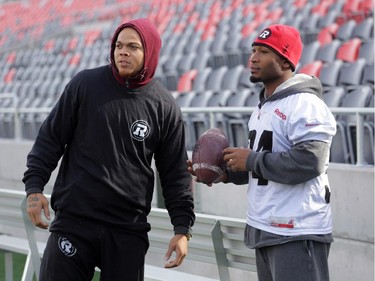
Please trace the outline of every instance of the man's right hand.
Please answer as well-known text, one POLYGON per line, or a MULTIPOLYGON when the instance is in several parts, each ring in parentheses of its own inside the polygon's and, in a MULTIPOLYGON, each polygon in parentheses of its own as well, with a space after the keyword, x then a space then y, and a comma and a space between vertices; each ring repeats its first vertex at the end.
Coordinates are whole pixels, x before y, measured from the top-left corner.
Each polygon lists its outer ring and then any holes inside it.
POLYGON ((43 209, 44 213, 44 214, 47 219, 50 220, 50 216, 49 205, 48 199, 41 193, 34 193, 27 196, 27 212, 30 219, 33 224, 34 225, 38 227, 43 229, 47 229, 49 225, 49 224, 42 220, 41 213, 43 209))

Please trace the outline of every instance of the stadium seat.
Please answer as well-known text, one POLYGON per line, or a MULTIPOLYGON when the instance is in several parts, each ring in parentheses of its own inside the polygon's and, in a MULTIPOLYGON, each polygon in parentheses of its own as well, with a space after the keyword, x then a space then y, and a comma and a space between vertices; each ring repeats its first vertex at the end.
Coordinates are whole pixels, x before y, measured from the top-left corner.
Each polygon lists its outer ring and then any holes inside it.
POLYGON ((309 64, 315 61, 316 59, 317 54, 320 47, 320 45, 319 41, 314 41, 304 46, 301 57, 300 61, 300 65, 303 66, 307 64, 309 64))
POLYGON ((340 107, 342 103, 342 101, 346 92, 344 88, 345 87, 337 86, 335 87, 325 88, 323 94, 323 99, 327 106, 331 108, 332 107, 340 107))
POLYGON ((318 21, 317 28, 320 30, 324 28, 328 27, 331 25, 336 24, 335 21, 340 12, 342 3, 338 2, 336 3, 331 5, 328 12, 325 16, 320 17, 318 21))
POLYGON ((364 13, 366 17, 367 16, 371 16, 373 14, 374 10, 374 1, 372 0, 363 0, 359 3, 358 8, 358 9, 364 13))
POLYGON ((318 20, 320 19, 320 15, 315 13, 313 13, 308 16, 309 17, 305 17, 302 21, 300 25, 300 29, 304 32, 312 32, 310 31, 316 32, 318 29, 318 20))
POLYGON ((248 107, 255 107, 259 104, 260 100, 259 99, 259 92, 255 91, 251 91, 248 96, 246 100, 245 101, 245 106, 248 107))
POLYGON ((177 89, 178 92, 187 92, 192 90, 193 82, 198 72, 196 69, 191 69, 193 70, 190 70, 181 75, 178 82, 177 89))
POLYGON ((194 53, 194 55, 197 51, 198 46, 201 41, 201 37, 199 33, 195 33, 191 35, 188 42, 189 42, 184 48, 184 52, 185 54, 194 53))
POLYGON ((319 78, 321 82, 324 87, 329 87, 336 86, 338 82, 339 73, 343 63, 341 60, 334 60, 336 61, 325 63, 324 63, 321 69, 319 78))
POLYGON ((334 40, 320 47, 315 58, 315 60, 319 60, 325 62, 333 62, 336 58, 337 51, 339 48, 341 44, 341 41, 336 39, 334 39, 334 40))
POLYGON ((209 64, 213 69, 216 69, 227 65, 228 64, 227 60, 228 60, 226 51, 225 53, 223 50, 221 53, 212 54, 211 57, 209 64))
POLYGON ((353 62, 357 60, 359 55, 359 51, 361 46, 361 41, 359 38, 355 38, 341 44, 337 51, 336 58, 337 59, 347 62, 353 62))
POLYGON ((240 45, 241 37, 240 33, 235 32, 231 32, 233 33, 230 33, 224 45, 224 50, 225 52, 229 52, 236 51, 240 49, 240 45))
MULTIPOLYGON (((348 149, 349 155, 349 163, 354 164, 356 163, 356 150, 355 152, 356 138, 355 136, 356 132, 356 115, 338 115, 337 120, 338 125, 339 123, 339 130, 342 131, 337 133, 339 133, 347 138, 348 149)), ((371 98, 373 94, 373 89, 369 86, 358 86, 352 90, 347 92, 344 97, 342 102, 341 107, 356 107, 361 108, 368 107, 370 103, 371 98)))
POLYGON ((360 47, 358 57, 360 58, 364 58, 367 62, 368 63, 373 63, 374 61, 374 39, 372 38, 366 41, 363 41, 361 46, 360 47))
POLYGON ((192 69, 193 62, 196 57, 196 54, 192 53, 188 53, 181 56, 181 57, 177 64, 177 72, 178 72, 180 76, 184 73, 192 69))
POLYGON ((330 152, 330 162, 350 164, 351 162, 348 145, 346 135, 346 130, 345 126, 341 123, 337 121, 337 130, 336 134, 333 138, 332 140, 330 152))
POLYGON ((160 63, 156 69, 154 76, 154 78, 158 80, 166 87, 167 87, 166 78, 163 72, 161 64, 160 63))
POLYGON ((166 85, 165 85, 168 90, 173 91, 177 90, 177 86, 179 78, 179 75, 177 71, 175 70, 173 71, 171 71, 165 72, 165 79, 166 85))
POLYGON ((172 49, 171 50, 171 56, 182 55, 186 46, 189 45, 189 38, 185 36, 179 36, 179 38, 175 43, 172 49))
MULTIPOLYGON (((191 103, 191 102, 195 95, 195 91, 191 91, 189 92, 183 92, 178 94, 175 99, 180 108, 189 107, 191 103)), ((184 123, 185 131, 185 136, 186 148, 191 150, 196 142, 191 141, 193 140, 190 129, 189 115, 187 114, 183 114, 184 123)))
POLYGON ((353 30, 351 36, 353 38, 359 38, 363 40, 367 40, 371 38, 373 38, 373 33, 374 21, 373 17, 368 17, 361 22, 357 24, 356 25, 353 30))
POLYGON ((209 52, 208 51, 200 54, 197 54, 193 61, 191 68, 196 69, 199 71, 202 71, 209 66, 209 64, 210 56, 211 56, 209 52))
POLYGON ((243 57, 242 51, 239 49, 235 50, 231 50, 227 52, 227 64, 229 68, 232 68, 239 65, 244 65, 243 62, 242 55, 243 57))
POLYGON ((238 89, 238 85, 240 77, 243 71, 244 67, 243 65, 238 65, 234 67, 228 69, 224 76, 222 80, 221 87, 221 89, 225 90, 229 89, 234 91, 234 90, 238 89))
POLYGON ((177 68, 178 62, 182 59, 184 59, 184 56, 181 54, 176 54, 174 55, 169 57, 169 59, 165 61, 165 62, 162 66, 163 71, 167 73, 168 72, 177 72, 177 68))
POLYGON ((210 50, 213 55, 220 54, 221 54, 224 52, 225 44, 227 40, 228 36, 226 32, 222 31, 223 32, 217 32, 212 42, 210 50))
POLYGON ((348 63, 345 63, 341 66, 338 79, 338 85, 342 85, 347 86, 356 87, 361 84, 363 71, 364 68, 366 63, 365 59, 358 59, 357 61, 348 63))
POLYGON ((342 41, 346 41, 350 39, 352 35, 354 29, 357 24, 355 20, 350 20, 339 26, 339 27, 336 34, 336 39, 338 39, 342 41))
POLYGON ((199 56, 203 54, 211 52, 210 51, 210 50, 213 40, 212 38, 208 38, 210 39, 203 40, 202 39, 197 47, 197 55, 199 56))
MULTIPOLYGON (((209 107, 222 107, 226 106, 228 98, 229 98, 233 91, 229 90, 221 90, 219 91, 213 92, 213 93, 207 105, 209 107)), ((215 127, 222 129, 225 133, 227 136, 227 124, 223 114, 221 113, 215 113, 215 127)))
POLYGON ((286 25, 292 26, 296 28, 296 29, 300 29, 299 28, 302 22, 303 18, 304 17, 300 14, 295 14, 294 17, 290 18, 288 18, 285 22, 286 25))
MULTIPOLYGON (((375 142, 374 138, 375 134, 374 135, 375 130, 374 125, 374 114, 370 114, 365 116, 364 125, 364 161, 370 165, 374 165, 375 155, 375 142)), ((372 95, 368 106, 370 108, 374 108, 374 95, 372 95)), ((352 145, 355 147, 356 143, 352 145)))
POLYGON ((193 91, 200 92, 206 90, 206 82, 209 75, 212 71, 212 68, 208 67, 205 68, 201 70, 197 69, 198 71, 196 77, 193 82, 193 91))
POLYGON ((372 86, 373 88, 374 86, 374 64, 373 62, 370 64, 365 65, 364 70, 363 68, 362 84, 366 85, 367 84, 372 86))
POLYGON ((312 7, 311 11, 312 12, 310 13, 317 14, 321 17, 326 15, 328 12, 330 5, 330 3, 325 1, 322 1, 312 7))
MULTIPOLYGON (((191 137, 191 143, 195 143, 201 134, 207 130, 210 126, 210 122, 209 115, 205 113, 193 113, 189 115, 188 122, 190 131, 189 133, 191 137)), ((191 101, 190 106, 195 108, 200 107, 207 107, 209 101, 213 94, 213 91, 209 90, 204 91, 196 93, 191 101)))
POLYGON ((347 0, 344 5, 342 9, 342 11, 346 16, 350 17, 350 16, 358 11, 361 0, 347 0))
POLYGON ((222 86, 222 81, 225 74, 228 70, 228 67, 226 66, 221 66, 220 68, 214 69, 211 71, 207 78, 205 85, 205 90, 209 90, 218 91, 222 89, 221 84, 222 86))
MULTIPOLYGON (((230 144, 237 147, 243 146, 246 147, 247 145, 248 134, 248 130, 247 126, 249 114, 235 113, 228 113, 224 115, 227 123, 227 132, 230 144)), ((244 89, 237 91, 233 92, 232 95, 228 98, 226 106, 229 107, 244 107, 247 99, 251 92, 251 89, 244 89)))
POLYGON ((303 66, 298 69, 298 73, 302 73, 307 74, 311 76, 320 77, 320 72, 323 65, 323 62, 319 61, 315 61, 308 64, 303 65, 303 66))

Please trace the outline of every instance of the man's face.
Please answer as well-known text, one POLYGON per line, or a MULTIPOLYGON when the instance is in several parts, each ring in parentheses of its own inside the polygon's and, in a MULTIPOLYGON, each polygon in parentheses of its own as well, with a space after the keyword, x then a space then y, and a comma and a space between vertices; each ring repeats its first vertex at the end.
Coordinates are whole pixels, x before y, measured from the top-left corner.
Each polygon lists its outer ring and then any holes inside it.
POLYGON ((261 82, 265 83, 274 81, 279 79, 283 74, 283 67, 285 67, 286 60, 273 51, 269 48, 264 46, 253 46, 252 50, 252 54, 250 56, 248 65, 250 69, 251 74, 250 81, 254 83, 261 82))
POLYGON ((119 34, 116 43, 114 53, 114 58, 115 64, 121 77, 133 77, 137 75, 143 68, 144 64, 144 50, 141 39, 137 31, 132 28, 124 28, 119 34))

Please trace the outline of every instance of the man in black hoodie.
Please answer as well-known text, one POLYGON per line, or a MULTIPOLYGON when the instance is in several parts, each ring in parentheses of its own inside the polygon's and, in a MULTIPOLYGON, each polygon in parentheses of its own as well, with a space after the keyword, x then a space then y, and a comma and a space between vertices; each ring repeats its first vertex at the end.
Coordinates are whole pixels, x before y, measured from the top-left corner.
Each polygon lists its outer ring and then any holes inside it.
POLYGON ((190 187, 191 175, 187 172, 185 164, 187 158, 182 114, 172 95, 153 77, 157 66, 161 43, 160 37, 154 25, 144 18, 121 24, 114 33, 111 44, 110 65, 80 72, 68 83, 61 97, 43 124, 27 159, 27 168, 23 179, 27 196, 27 211, 33 224, 43 229, 49 226, 41 218, 41 211, 49 218, 48 200, 43 194, 44 187, 62 156, 61 164, 52 193, 51 204, 56 216, 49 228, 51 233, 42 261, 40 281, 92 280, 95 266, 101 268, 101 280, 106 281, 126 280, 133 281, 143 280, 144 259, 149 245, 147 232, 151 229, 146 217, 150 211, 155 177, 151 164, 153 159, 159 173, 166 207, 175 231, 166 254, 166 268, 180 265, 187 253, 187 243, 194 220, 192 191, 190 187), (169 260, 173 252, 177 252, 175 259, 169 260))

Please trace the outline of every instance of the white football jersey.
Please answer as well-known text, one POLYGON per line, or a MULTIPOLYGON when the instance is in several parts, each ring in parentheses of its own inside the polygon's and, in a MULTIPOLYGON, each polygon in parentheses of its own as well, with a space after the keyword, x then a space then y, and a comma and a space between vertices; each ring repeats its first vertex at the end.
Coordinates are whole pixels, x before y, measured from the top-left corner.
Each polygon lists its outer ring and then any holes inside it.
MULTIPOLYGON (((308 234, 327 234, 332 232, 331 208, 325 197, 329 185, 326 172, 306 182, 294 185, 283 184, 265 179, 251 171, 249 177, 247 223, 254 227, 274 234, 290 236, 308 234)), ((285 152, 296 144, 307 141, 321 141, 330 144, 336 131, 336 123, 334 117, 322 99, 313 93, 301 92, 283 98, 265 102, 261 108, 257 108, 252 114, 249 123, 250 148, 255 151, 285 152)), ((327 154, 325 161, 327 170, 329 160, 329 154, 327 154)), ((289 171, 286 176, 293 176, 293 171, 289 171)), ((284 161, 280 161, 277 166, 282 167, 284 161)))

